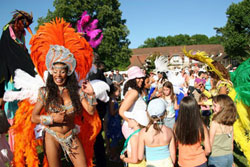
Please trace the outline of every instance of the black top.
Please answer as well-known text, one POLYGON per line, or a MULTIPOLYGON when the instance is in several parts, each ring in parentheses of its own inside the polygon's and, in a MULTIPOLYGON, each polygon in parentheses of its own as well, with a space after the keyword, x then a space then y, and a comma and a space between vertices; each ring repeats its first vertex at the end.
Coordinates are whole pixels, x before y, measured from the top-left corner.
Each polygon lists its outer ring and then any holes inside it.
POLYGON ((34 65, 31 59, 27 49, 13 40, 10 35, 9 28, 8 26, 5 31, 3 31, 0 42, 0 82, 4 81, 3 80, 3 79, 8 82, 10 79, 10 77, 15 75, 15 71, 16 69, 20 69, 26 72, 32 76, 35 76, 34 65))

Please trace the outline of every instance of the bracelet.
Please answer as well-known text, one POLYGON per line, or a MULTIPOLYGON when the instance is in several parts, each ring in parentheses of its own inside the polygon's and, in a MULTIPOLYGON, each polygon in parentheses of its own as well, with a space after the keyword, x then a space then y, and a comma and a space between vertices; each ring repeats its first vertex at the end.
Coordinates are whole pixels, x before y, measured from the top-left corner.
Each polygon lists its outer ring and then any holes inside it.
POLYGON ((85 94, 85 98, 86 98, 90 105, 92 105, 92 106, 97 104, 97 102, 95 94, 91 95, 85 94))
POLYGON ((43 125, 49 125, 53 124, 53 117, 51 116, 41 115, 40 118, 40 123, 43 125))

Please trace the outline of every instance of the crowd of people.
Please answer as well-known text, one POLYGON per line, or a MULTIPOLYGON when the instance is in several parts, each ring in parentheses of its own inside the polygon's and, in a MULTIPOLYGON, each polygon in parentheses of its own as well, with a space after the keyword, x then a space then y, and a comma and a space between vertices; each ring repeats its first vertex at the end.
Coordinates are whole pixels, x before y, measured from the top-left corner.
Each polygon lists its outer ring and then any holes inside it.
POLYGON ((228 70, 216 60, 212 62, 212 69, 201 69, 197 66, 182 69, 178 71, 174 70, 157 71, 153 70, 148 72, 136 66, 130 67, 123 75, 117 70, 106 73, 104 64, 83 38, 71 28, 69 24, 59 19, 40 27, 31 40, 31 53, 30 58, 24 57, 29 55, 22 39, 24 31, 32 22, 32 16, 25 12, 17 10, 12 20, 5 28, 1 41, 1 48, 5 47, 3 40, 11 41, 8 45, 13 47, 3 53, 13 53, 13 58, 4 59, 5 55, 1 54, 0 58, 5 61, 5 65, 1 66, 0 76, 1 96, 0 101, 1 111, 12 127, 6 130, 1 129, 0 140, 0 167, 9 162, 13 166, 36 166, 40 163, 37 157, 36 148, 40 144, 44 149, 44 163, 52 167, 61 166, 61 154, 63 153, 67 160, 77 167, 93 166, 93 158, 97 167, 105 167, 107 163, 106 157, 114 163, 123 163, 130 167, 171 167, 175 166, 188 167, 229 167, 234 166, 233 154, 234 138, 234 132, 233 125, 237 118, 237 111, 235 103, 229 95, 233 87, 228 70), (14 82, 19 73, 14 70, 21 69, 31 76, 39 75, 47 81, 38 88, 35 102, 20 98, 13 102, 6 102, 4 107, 3 97, 8 89, 18 91, 15 87, 14 82), (109 101, 98 99, 99 95, 91 81, 100 80, 108 84, 110 88, 108 92, 109 101), (13 62, 16 55, 12 52, 20 50, 23 55, 23 61, 27 61, 22 65, 13 63, 12 66, 6 66, 13 62), (36 125, 44 127, 40 129, 43 133, 35 140, 35 133, 36 125), (95 68, 95 72, 89 73, 91 66, 95 68), (7 142, 5 136, 8 131, 9 144, 7 142), (118 146, 123 142, 123 150, 118 146), (27 138, 23 138, 23 134, 27 134, 27 138), (62 27, 66 32, 59 31, 62 27), (26 149, 21 148, 27 143, 26 149), (62 42, 61 39, 72 42, 62 42), (81 55, 85 55, 84 59, 81 55))

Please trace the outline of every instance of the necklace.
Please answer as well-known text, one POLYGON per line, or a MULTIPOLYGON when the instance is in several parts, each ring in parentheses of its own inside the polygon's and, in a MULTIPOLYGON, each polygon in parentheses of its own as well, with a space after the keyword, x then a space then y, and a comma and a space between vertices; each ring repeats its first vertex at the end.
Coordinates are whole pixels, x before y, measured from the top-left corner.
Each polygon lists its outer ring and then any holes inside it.
POLYGON ((66 86, 62 86, 64 87, 58 87, 60 95, 62 95, 64 89, 66 89, 66 86))

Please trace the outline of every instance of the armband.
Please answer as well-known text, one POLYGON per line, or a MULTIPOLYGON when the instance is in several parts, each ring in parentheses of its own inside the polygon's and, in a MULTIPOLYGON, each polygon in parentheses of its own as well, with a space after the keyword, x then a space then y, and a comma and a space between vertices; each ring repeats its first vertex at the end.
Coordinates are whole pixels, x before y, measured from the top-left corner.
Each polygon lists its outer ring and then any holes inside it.
POLYGON ((89 103, 91 106, 92 104, 92 106, 97 104, 96 96, 95 95, 91 95, 91 96, 86 94, 85 97, 89 103))
POLYGON ((42 115, 40 117, 40 123, 43 125, 49 125, 53 124, 53 117, 52 116, 42 115))

